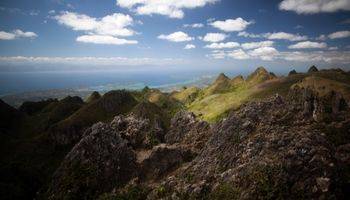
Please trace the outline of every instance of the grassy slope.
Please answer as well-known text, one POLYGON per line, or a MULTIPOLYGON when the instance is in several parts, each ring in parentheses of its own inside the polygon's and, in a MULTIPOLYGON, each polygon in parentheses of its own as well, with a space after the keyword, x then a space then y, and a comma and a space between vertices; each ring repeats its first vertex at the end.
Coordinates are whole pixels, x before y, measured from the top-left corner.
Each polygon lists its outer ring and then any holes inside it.
POLYGON ((328 85, 335 90, 343 91, 343 95, 347 98, 350 93, 349 90, 350 78, 349 74, 335 70, 326 70, 318 72, 305 74, 297 74, 289 76, 266 80, 261 78, 261 74, 255 78, 251 77, 243 83, 235 87, 229 89, 229 91, 209 95, 205 95, 205 92, 201 92, 197 99, 187 106, 188 109, 201 117, 201 118, 210 122, 214 122, 222 118, 232 109, 236 109, 246 102, 259 100, 267 98, 273 95, 278 94, 283 96, 287 95, 291 86, 305 79, 304 83, 305 85, 318 84, 324 86, 328 85), (312 76, 315 78, 305 78, 312 76))

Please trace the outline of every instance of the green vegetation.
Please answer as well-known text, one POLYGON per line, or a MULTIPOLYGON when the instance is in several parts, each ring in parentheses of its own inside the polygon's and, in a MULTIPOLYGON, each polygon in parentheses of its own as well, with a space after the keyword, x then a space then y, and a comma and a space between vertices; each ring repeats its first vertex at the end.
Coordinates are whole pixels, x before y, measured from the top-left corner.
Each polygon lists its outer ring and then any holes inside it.
POLYGON ((147 198, 148 190, 143 187, 136 186, 132 186, 132 187, 127 188, 127 190, 119 193, 117 194, 112 194, 106 193, 102 195, 97 199, 100 200, 143 200, 147 198))
POLYGON ((215 190, 210 193, 205 199, 216 200, 225 200, 223 199, 232 200, 239 199, 239 192, 238 190, 233 184, 229 183, 223 183, 216 187, 215 190))
POLYGON ((54 128, 57 131, 64 131, 73 129, 76 130, 81 130, 82 128, 90 126, 95 123, 101 121, 109 121, 115 116, 119 114, 124 114, 129 112, 137 103, 133 96, 128 92, 124 90, 120 90, 116 91, 111 91, 105 94, 99 99, 88 104, 84 106, 73 114, 72 115, 56 124, 54 128))

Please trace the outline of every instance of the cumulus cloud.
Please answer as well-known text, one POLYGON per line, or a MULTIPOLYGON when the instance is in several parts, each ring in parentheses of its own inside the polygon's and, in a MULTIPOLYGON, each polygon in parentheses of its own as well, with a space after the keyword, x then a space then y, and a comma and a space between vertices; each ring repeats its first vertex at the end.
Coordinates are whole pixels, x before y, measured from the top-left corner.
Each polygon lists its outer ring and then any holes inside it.
POLYGON ((260 42, 256 42, 244 43, 241 45, 243 49, 253 49, 263 47, 269 47, 273 46, 274 42, 272 41, 262 41, 260 42))
POLYGON ((120 45, 129 44, 136 44, 139 42, 135 40, 133 40, 121 39, 113 36, 105 35, 84 35, 77 37, 76 41, 85 43, 104 44, 120 45))
POLYGON ((270 40, 281 40, 298 41, 306 40, 309 38, 306 36, 302 36, 304 35, 290 33, 282 32, 267 33, 257 34, 249 33, 242 31, 244 32, 239 32, 237 35, 239 36, 251 38, 266 38, 270 40))
POLYGON ((60 24, 64 25, 73 29, 77 31, 88 31, 103 35, 124 36, 131 36, 136 33, 131 29, 127 27, 133 25, 133 19, 129 15, 125 15, 120 13, 115 13, 111 15, 108 15, 100 19, 95 18, 82 14, 80 14, 73 12, 66 11, 54 17, 60 24))
POLYGON ((248 52, 250 56, 261 59, 261 60, 265 60, 270 61, 274 59, 275 57, 279 55, 279 52, 273 47, 261 47, 256 49, 255 49, 248 52))
POLYGON ((242 60, 249 59, 250 57, 246 52, 241 49, 237 49, 239 50, 234 50, 230 52, 227 53, 227 57, 234 58, 232 59, 242 60))
POLYGON ((283 0, 279 5, 279 9, 282 10, 290 11, 294 11, 299 14, 312 14, 324 12, 329 12, 327 13, 335 12, 341 10, 349 11, 350 9, 350 1, 348 0, 283 0))
POLYGON ((208 33, 201 39, 206 42, 211 42, 215 43, 216 42, 220 42, 224 40, 228 37, 226 34, 218 33, 208 33))
POLYGON ((205 48, 214 49, 220 49, 231 48, 235 48, 240 46, 240 44, 236 42, 228 42, 226 43, 212 43, 205 46, 205 48))
POLYGON ((173 42, 184 42, 194 40, 194 38, 189 36, 189 35, 181 31, 177 31, 179 32, 170 33, 172 34, 166 35, 162 34, 157 37, 160 39, 167 40, 173 42))
POLYGON ((306 41, 302 42, 299 42, 295 44, 288 46, 289 49, 314 49, 327 48, 327 44, 323 42, 317 42, 306 41))
POLYGON ((184 9, 193 9, 206 6, 208 4, 213 4, 219 0, 117 0, 116 3, 119 7, 126 8, 140 15, 150 15, 155 14, 167 16, 171 18, 184 18, 184 9))
POLYGON ((339 32, 335 32, 328 35, 329 38, 332 39, 336 39, 350 37, 350 31, 337 31, 339 32))
POLYGON ((273 40, 281 40, 298 41, 307 40, 308 38, 307 36, 303 36, 298 34, 294 34, 283 32, 277 32, 273 33, 267 33, 263 35, 268 39, 273 40))
POLYGON ((346 64, 350 63, 350 51, 315 51, 309 52, 299 51, 296 51, 292 52, 282 52, 280 55, 281 59, 288 60, 286 61, 306 62, 314 62, 312 63, 319 62, 335 63, 340 64, 346 64))
POLYGON ((58 15, 53 17, 58 21, 58 23, 66 26, 76 31, 84 31, 87 35, 79 36, 76 40, 80 42, 99 44, 111 44, 116 45, 131 44, 135 44, 138 42, 134 40, 129 40, 118 38, 119 37, 124 37, 133 36, 136 32, 130 28, 134 23, 133 19, 129 15, 125 15, 120 13, 116 13, 99 18, 95 18, 84 14, 80 14, 73 12, 66 11, 58 15))
POLYGON ((0 31, 0 40, 12 40, 20 38, 34 38, 38 36, 36 33, 32 32, 25 32, 19 29, 17 29, 11 32, 0 31))
POLYGON ((210 23, 210 25, 223 31, 228 32, 235 32, 242 31, 246 29, 248 25, 252 24, 254 22, 249 22, 239 17, 240 18, 233 19, 229 19, 222 21, 215 21, 210 23))
POLYGON ((261 47, 249 51, 245 51, 242 49, 238 49, 230 51, 217 51, 211 52, 213 53, 208 56, 215 58, 216 59, 231 58, 239 60, 252 59, 259 59, 269 61, 271 61, 277 58, 280 54, 275 48, 271 47, 261 47))
POLYGON ((191 49, 195 49, 196 47, 196 46, 192 44, 188 44, 183 48, 187 50, 191 49))
POLYGON ((323 34, 319 35, 316 39, 317 40, 319 40, 323 41, 327 39, 327 36, 323 34))
POLYGON ((243 31, 241 33, 240 31, 237 35, 239 36, 251 38, 260 38, 264 36, 261 34, 254 34, 243 31))
POLYGON ((204 27, 204 24, 200 23, 196 23, 192 24, 184 24, 183 27, 188 28, 188 27, 193 28, 200 28, 204 27))

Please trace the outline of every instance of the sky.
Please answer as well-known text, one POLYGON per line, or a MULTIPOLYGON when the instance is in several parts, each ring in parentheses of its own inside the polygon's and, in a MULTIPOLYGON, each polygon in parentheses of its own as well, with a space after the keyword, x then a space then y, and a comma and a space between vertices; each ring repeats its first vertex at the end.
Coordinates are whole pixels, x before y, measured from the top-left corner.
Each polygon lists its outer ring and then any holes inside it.
POLYGON ((99 69, 140 70, 152 67, 168 70, 188 70, 193 69, 202 70, 215 68, 240 69, 261 66, 278 69, 305 69, 314 64, 321 68, 338 67, 350 70, 350 0, 182 0, 33 0, 1 0, 0 5, 0 71, 61 70, 80 70, 99 69))

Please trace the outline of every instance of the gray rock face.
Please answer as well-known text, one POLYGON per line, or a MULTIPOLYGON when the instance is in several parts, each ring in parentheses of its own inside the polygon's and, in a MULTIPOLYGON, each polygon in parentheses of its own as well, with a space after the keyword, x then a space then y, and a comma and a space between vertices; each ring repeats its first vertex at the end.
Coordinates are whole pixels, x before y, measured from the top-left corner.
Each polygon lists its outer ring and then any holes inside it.
POLYGON ((315 121, 322 121, 326 119, 335 119, 339 117, 339 113, 347 110, 348 106, 346 101, 341 94, 336 92, 332 91, 325 95, 320 97, 315 91, 309 88, 301 88, 297 86, 290 90, 289 97, 291 99, 295 106, 302 106, 303 112, 304 115, 308 115, 312 116, 315 121))
POLYGON ((136 149, 139 148, 151 148, 155 145, 161 142, 164 135, 164 131, 159 121, 155 120, 152 125, 151 120, 142 118, 137 118, 133 116, 126 116, 120 115, 115 117, 111 124, 114 129, 120 132, 121 136, 126 139, 131 146, 136 149))
MULTIPOLYGON (((181 198, 185 196, 196 199, 206 198, 211 199, 258 199, 263 196, 272 199, 296 199, 300 198, 315 199, 341 198, 342 193, 338 193, 335 188, 340 184, 338 172, 339 166, 336 161, 334 150, 322 130, 317 128, 318 122, 311 117, 305 116, 303 105, 297 106, 279 96, 273 98, 263 102, 250 103, 244 106, 239 110, 231 113, 227 119, 216 124, 212 129, 212 135, 199 155, 184 169, 180 169, 172 176, 165 179, 157 188, 162 188, 166 191, 165 198, 181 198)), ((339 159, 348 160, 345 152, 349 150, 344 147, 338 150, 339 159)), ((159 192, 155 190, 150 193, 151 198, 160 198, 159 192)))
POLYGON ((121 186, 131 179, 137 171, 136 158, 132 150, 127 145, 126 141, 121 138, 118 132, 112 129, 110 125, 102 123, 98 123, 86 130, 82 139, 74 147, 66 157, 54 175, 48 192, 47 193, 49 199, 94 199, 100 194, 111 190, 115 187, 121 186))
POLYGON ((141 179, 147 180, 154 179, 158 179, 177 168, 183 163, 191 161, 195 155, 189 150, 180 146, 174 145, 167 145, 163 144, 153 148, 149 156, 141 162, 141 179))
POLYGON ((169 132, 165 136, 165 142, 169 144, 180 143, 184 145, 188 145, 193 147, 198 150, 202 148, 210 136, 211 134, 210 130, 210 126, 207 122, 198 120, 194 114, 190 112, 184 111, 180 111, 172 118, 169 132))

